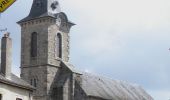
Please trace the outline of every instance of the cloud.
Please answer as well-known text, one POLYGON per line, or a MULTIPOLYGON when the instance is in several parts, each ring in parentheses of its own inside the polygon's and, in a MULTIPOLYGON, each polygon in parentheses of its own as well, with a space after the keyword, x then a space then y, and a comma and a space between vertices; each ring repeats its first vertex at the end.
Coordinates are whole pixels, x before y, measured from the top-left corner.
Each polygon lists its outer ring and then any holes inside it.
POLYGON ((159 26, 165 24, 169 24, 166 22, 170 20, 169 19, 170 14, 168 13, 170 8, 169 5, 169 1, 167 0, 121 0, 99 0, 101 1, 95 0, 65 0, 60 2, 64 3, 62 4, 64 5, 63 8, 65 8, 68 6, 72 9, 71 11, 78 13, 79 13, 84 20, 85 21, 92 22, 96 23, 97 27, 101 27, 115 24, 116 25, 118 25, 118 27, 123 28, 127 30, 133 30, 141 28, 148 29, 152 28, 151 29, 159 27, 159 26))
POLYGON ((73 43, 78 44, 80 48, 89 53, 95 55, 100 54, 104 52, 113 53, 114 51, 114 54, 123 49, 124 49, 124 45, 126 45, 129 41, 130 39, 130 42, 134 42, 135 38, 142 40, 142 39, 148 41, 154 38, 153 42, 161 37, 161 39, 168 38, 169 34, 163 32, 168 31, 170 32, 169 28, 166 26, 170 26, 170 22, 169 17, 170 17, 169 10, 170 9, 169 2, 168 0, 132 0, 99 0, 101 1, 95 0, 63 0, 59 2, 61 2, 61 6, 66 13, 68 13, 70 19, 76 20, 75 24, 77 24, 71 33, 75 33, 79 34, 73 41, 73 43), (74 40, 79 42, 79 43, 74 42, 74 40))
POLYGON ((152 90, 147 92, 151 93, 149 94, 153 94, 152 95, 154 98, 154 100, 169 100, 170 98, 170 91, 164 90, 152 90))

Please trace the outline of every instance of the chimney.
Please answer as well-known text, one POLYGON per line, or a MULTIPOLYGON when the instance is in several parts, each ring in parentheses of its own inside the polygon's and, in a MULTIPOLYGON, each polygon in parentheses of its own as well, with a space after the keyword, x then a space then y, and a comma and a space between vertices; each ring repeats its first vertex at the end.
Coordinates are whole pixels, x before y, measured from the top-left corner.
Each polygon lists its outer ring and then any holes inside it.
POLYGON ((0 71, 2 75, 3 75, 7 78, 10 78, 11 74, 11 70, 12 58, 12 51, 11 53, 12 49, 12 40, 9 36, 10 34, 9 33, 5 33, 1 40, 1 67, 0 71))

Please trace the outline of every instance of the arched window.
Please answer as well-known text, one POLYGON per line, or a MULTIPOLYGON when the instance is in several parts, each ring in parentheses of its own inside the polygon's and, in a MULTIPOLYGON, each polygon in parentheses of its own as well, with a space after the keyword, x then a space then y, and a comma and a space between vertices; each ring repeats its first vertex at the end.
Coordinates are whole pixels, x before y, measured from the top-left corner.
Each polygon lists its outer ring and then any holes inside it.
POLYGON ((62 37, 60 33, 58 33, 56 37, 56 47, 55 54, 56 52, 56 57, 62 58, 62 37))
POLYGON ((31 57, 36 57, 37 55, 37 33, 35 32, 34 31, 31 35, 31 57))

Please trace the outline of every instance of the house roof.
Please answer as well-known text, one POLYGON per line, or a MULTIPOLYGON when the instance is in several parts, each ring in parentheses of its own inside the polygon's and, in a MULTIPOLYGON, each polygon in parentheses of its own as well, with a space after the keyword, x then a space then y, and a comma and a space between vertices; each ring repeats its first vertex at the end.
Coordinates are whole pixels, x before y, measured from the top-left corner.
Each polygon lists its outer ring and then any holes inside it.
POLYGON ((0 83, 8 84, 9 85, 21 88, 29 90, 34 90, 34 87, 33 87, 25 81, 15 75, 11 73, 11 75, 9 79, 5 78, 4 76, 0 74, 0 83))
POLYGON ((97 97, 102 98, 108 100, 153 100, 153 99, 150 95, 146 93, 144 89, 138 85, 129 83, 124 81, 116 80, 114 80, 107 78, 95 75, 87 73, 85 73, 81 76, 82 78, 82 87, 86 94, 91 97, 97 97))

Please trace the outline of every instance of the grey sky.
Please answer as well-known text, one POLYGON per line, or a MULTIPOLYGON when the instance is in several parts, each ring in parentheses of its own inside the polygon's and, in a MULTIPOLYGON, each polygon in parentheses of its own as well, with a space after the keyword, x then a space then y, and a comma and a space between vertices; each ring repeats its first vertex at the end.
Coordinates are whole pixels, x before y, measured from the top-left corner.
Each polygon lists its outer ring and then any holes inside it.
MULTIPOLYGON (((168 100, 170 97, 170 77, 170 51, 168 50, 170 47, 170 0, 99 0, 60 0, 60 3, 62 11, 65 12, 70 20, 77 24, 77 25, 73 27, 70 33, 71 35, 71 45, 70 60, 78 69, 110 77, 113 79, 117 79, 139 84, 144 88, 157 100, 168 100)), ((4 28, 7 27, 13 39, 13 71, 17 73, 20 66, 20 27, 15 23, 24 17, 28 15, 31 6, 32 0, 17 0, 17 2, 1 15, 0 24, 0 28, 4 28)))

